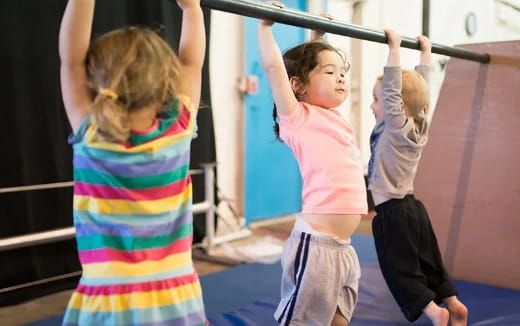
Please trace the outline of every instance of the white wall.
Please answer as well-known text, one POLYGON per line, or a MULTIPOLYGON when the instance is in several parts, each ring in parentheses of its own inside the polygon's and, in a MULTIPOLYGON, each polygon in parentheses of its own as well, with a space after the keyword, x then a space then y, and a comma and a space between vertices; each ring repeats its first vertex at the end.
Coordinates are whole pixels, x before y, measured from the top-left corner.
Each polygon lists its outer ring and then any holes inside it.
MULTIPOLYGON (((243 148, 244 144, 243 113, 243 100, 237 88, 237 81, 243 75, 244 63, 243 35, 244 21, 239 16, 213 11, 212 16, 210 55, 211 88, 218 162, 218 184, 225 197, 232 200, 241 215, 243 204, 243 148)), ((455 1, 438 0, 430 2, 430 38, 435 43, 451 46, 459 44, 520 39, 520 13, 494 0, 461 0, 455 1), (477 30, 475 35, 467 36, 465 29, 465 17, 471 10, 477 16, 477 30)), ((336 46, 342 48, 351 59, 353 67, 351 83, 353 90, 343 110, 357 130, 363 160, 366 167, 370 153, 368 139, 375 121, 369 108, 372 99, 372 89, 375 78, 382 73, 387 54, 387 45, 372 42, 352 40, 345 37, 329 35, 328 40, 336 46)), ((385 27, 391 27, 407 37, 415 37, 421 33, 422 25, 422 0, 397 0, 393 1, 375 0, 309 0, 309 9, 316 14, 324 7, 338 20, 352 23, 352 17, 359 19, 358 24, 381 31, 385 27)), ((448 57, 434 55, 431 80, 432 108, 436 102, 444 76, 440 63, 448 57)), ((419 54, 416 50, 402 49, 402 64, 403 68, 412 68, 419 61, 419 54)))
MULTIPOLYGON (((447 45, 451 45, 467 43, 475 43, 520 39, 520 13, 496 0, 475 0, 473 1, 431 1, 431 13, 432 17, 431 24, 432 39, 436 40, 440 40, 447 45), (466 35, 465 30, 465 19, 467 14, 471 11, 475 13, 477 18, 477 31, 475 35, 471 36, 466 35)), ((520 1, 516 0, 507 0, 511 3, 520 8, 520 1)))
MULTIPOLYGON (((243 119, 244 105, 243 96, 239 88, 239 84, 244 72, 244 37, 243 32, 244 18, 239 16, 217 11, 212 11, 211 22, 212 22, 209 49, 210 53, 209 62, 211 97, 215 135, 217 166, 217 184, 220 191, 221 200, 227 200, 239 216, 243 215, 243 163, 244 126, 243 119)), ((222 203, 219 208, 224 214, 231 214, 222 203)))

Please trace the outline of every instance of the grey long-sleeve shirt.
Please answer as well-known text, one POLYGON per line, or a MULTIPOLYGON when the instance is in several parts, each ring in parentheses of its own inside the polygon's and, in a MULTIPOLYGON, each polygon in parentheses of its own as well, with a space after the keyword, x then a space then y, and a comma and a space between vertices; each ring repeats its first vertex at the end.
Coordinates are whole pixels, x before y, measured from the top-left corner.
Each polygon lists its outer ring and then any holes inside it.
MULTIPOLYGON (((428 139, 429 122, 425 110, 416 118, 407 118, 400 104, 402 99, 402 78, 401 67, 385 67, 382 82, 382 92, 384 113, 383 130, 372 153, 373 157, 373 172, 369 180, 369 188, 372 192, 375 204, 380 204, 390 199, 403 198, 408 194, 412 194, 414 180, 423 149, 428 139)), ((428 82, 430 66, 421 65, 414 68, 428 82)))

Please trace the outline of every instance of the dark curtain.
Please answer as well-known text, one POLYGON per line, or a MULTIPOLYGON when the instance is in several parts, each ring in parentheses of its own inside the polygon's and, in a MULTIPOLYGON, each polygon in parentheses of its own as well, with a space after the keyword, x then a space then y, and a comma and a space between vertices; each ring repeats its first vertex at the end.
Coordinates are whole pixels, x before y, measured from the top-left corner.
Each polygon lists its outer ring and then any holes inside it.
MULTIPOLYGON (((61 99, 59 84, 58 32, 60 22, 67 0, 17 0, 0 2, 0 91, 2 102, 0 113, 2 132, 0 139, 0 188, 5 187, 72 181, 72 152, 66 140, 71 130, 68 124, 61 99)), ((0 252, 0 302, 0 306, 13 304, 60 290, 74 287, 77 282, 77 277, 22 289, 6 291, 7 288, 80 270, 75 241, 65 241, 0 252)), ((72 226, 72 188, 54 189, 0 194, 0 239, 8 237, 72 226)), ((93 33, 93 38, 112 29, 128 25, 146 25, 158 28, 174 49, 178 47, 181 13, 175 2, 163 0, 112 0, 97 1, 93 33)), ((192 143, 192 168, 198 168, 201 162, 214 162, 215 154, 211 109, 200 110, 198 121, 200 137, 192 143)), ((206 62, 203 79, 202 104, 210 108, 209 77, 206 62)), ((204 182, 203 177, 194 177, 194 203, 204 199, 204 182)), ((197 216, 195 220, 195 230, 204 230, 204 222, 197 216)), ((209 45, 210 13, 205 11, 206 27, 209 45)))

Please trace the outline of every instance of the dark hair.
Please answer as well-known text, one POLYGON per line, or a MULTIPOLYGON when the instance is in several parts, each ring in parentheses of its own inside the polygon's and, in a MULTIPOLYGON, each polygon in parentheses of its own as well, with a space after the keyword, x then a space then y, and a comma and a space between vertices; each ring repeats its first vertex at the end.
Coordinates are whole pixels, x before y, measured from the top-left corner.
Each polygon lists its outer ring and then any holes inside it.
MULTIPOLYGON (((283 56, 284 63, 289 79, 296 76, 302 85, 307 85, 309 81, 309 73, 319 64, 318 57, 319 53, 326 50, 337 52, 341 57, 345 64, 345 68, 348 72, 350 65, 346 60, 344 54, 324 40, 322 39, 303 43, 286 51, 283 56)), ((276 105, 274 105, 273 112, 273 116, 274 124, 273 129, 277 140, 281 141, 279 134, 280 129, 278 122, 278 117, 276 105)))

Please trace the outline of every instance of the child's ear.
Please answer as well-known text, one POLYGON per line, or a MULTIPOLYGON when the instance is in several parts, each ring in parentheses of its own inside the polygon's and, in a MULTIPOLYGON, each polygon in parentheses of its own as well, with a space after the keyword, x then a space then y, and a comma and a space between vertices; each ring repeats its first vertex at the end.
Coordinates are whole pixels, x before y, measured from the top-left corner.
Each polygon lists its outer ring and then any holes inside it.
POLYGON ((406 116, 408 112, 406 107, 403 101, 401 101, 400 104, 401 111, 402 110, 405 112, 406 116))
POLYGON ((405 104, 404 106, 404 102, 401 102, 401 108, 403 111, 406 117, 411 117, 411 115, 407 107, 406 106, 405 104))
POLYGON ((301 82, 298 77, 293 76, 293 77, 290 78, 290 82, 291 86, 292 89, 295 94, 298 93, 302 93, 303 90, 302 87, 303 86, 301 82))
POLYGON ((405 112, 406 115, 408 115, 408 110, 406 106, 402 100, 400 104, 401 109, 405 112))

